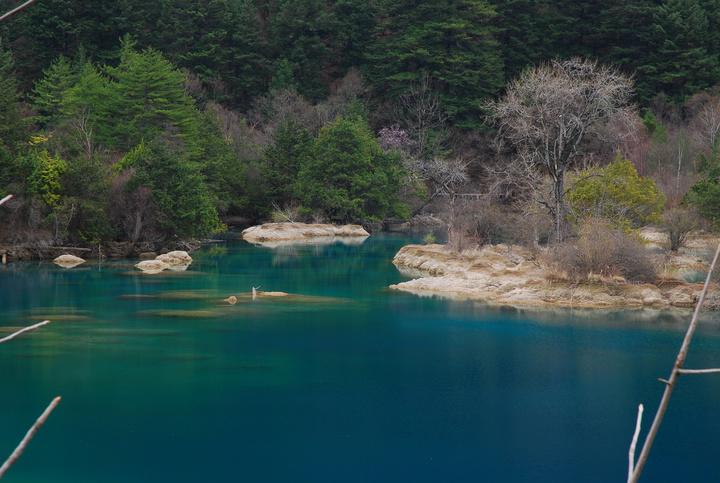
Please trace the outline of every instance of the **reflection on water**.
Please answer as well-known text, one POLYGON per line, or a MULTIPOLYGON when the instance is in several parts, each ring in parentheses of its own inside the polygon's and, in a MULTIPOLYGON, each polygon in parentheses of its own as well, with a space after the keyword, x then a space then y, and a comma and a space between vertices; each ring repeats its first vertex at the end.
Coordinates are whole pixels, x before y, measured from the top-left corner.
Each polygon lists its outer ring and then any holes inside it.
MULTIPOLYGON (((48 318, 52 324, 0 346, 0 455, 9 454, 53 396, 62 395, 64 400, 2 482, 300 481, 483 481, 596 482, 621 481, 627 470, 627 450, 634 427, 637 403, 646 404, 646 429, 663 389, 657 378, 669 375, 690 311, 523 309, 434 296, 418 297, 385 288, 406 279, 389 261, 400 246, 423 236, 379 234, 354 247, 341 243, 273 248, 251 246, 232 235, 192 255, 195 260, 185 273, 134 274, 131 262, 90 263, 68 270, 46 263, 14 263, 0 268, 0 328, 24 326, 48 318), (252 298, 252 287, 291 296, 252 298)), ((675 393, 644 474, 647 481, 716 481, 720 475, 716 451, 720 429, 720 376, 684 377, 675 393)), ((705 317, 685 367, 720 366, 720 326, 717 317, 705 317)))

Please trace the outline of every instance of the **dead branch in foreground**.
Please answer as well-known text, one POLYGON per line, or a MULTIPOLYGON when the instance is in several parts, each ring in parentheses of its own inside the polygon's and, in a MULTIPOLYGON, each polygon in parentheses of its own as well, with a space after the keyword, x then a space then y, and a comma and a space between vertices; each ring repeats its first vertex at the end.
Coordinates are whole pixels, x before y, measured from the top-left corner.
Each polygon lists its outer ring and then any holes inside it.
POLYGON ((55 408, 62 398, 58 396, 59 397, 54 398, 45 410, 28 431, 20 443, 0 468, 0 480, 5 473, 18 459, 26 448, 29 442, 38 430, 44 423, 49 415, 55 408))
POLYGON ((1 21, 20 10, 25 7, 34 2, 36 0, 29 0, 17 7, 0 16, 0 21, 1 21))
POLYGON ((6 337, 0 339, 0 344, 8 341, 25 332, 27 332, 35 329, 50 323, 49 319, 44 321, 36 324, 22 329, 17 331, 6 337))
MULTIPOLYGON (((16 448, 0 468, 0 480, 5 473, 17 460, 24 451, 27 445, 44 422, 60 401, 61 397, 57 396, 50 404, 36 421, 16 448)), ((17 331, 6 337, 0 339, 0 343, 6 342, 16 337, 21 334, 35 329, 50 323, 49 319, 45 321, 29 326, 17 331)), ((0 204, 5 201, 3 199, 0 204)))
POLYGON ((720 256, 720 245, 719 243, 710 267, 699 299, 697 303, 670 377, 666 380, 660 379, 666 386, 654 420, 647 436, 636 464, 633 469, 634 445, 639 431, 642 409, 639 409, 638 420, 636 425, 635 436, 631 444, 628 483, 637 483, 666 410, 672 393, 680 374, 700 374, 720 372, 720 368, 691 370, 683 368, 692 337, 697 326, 700 311, 705 300, 711 278, 720 256))
POLYGON ((0 16, 0 21, 1 21, 20 10, 30 4, 34 2, 36 0, 29 0, 17 7, 0 16))

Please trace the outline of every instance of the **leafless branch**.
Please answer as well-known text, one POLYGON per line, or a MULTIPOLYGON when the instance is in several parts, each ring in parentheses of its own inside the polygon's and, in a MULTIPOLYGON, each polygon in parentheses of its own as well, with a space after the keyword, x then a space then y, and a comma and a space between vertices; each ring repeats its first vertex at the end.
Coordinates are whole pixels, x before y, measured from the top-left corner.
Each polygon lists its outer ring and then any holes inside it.
POLYGON ((590 134, 598 134, 602 127, 617 116, 627 117, 629 112, 627 106, 632 94, 632 80, 613 67, 600 65, 594 62, 576 58, 568 60, 557 60, 528 69, 522 73, 518 80, 510 83, 503 98, 486 106, 492 113, 492 120, 498 127, 498 143, 515 151, 519 163, 529 164, 546 172, 552 182, 556 238, 561 241, 561 228, 564 218, 564 175, 583 155, 582 142, 590 134))
POLYGON ((634 466, 635 452, 636 446, 641 428, 642 416, 644 409, 643 403, 638 406, 638 412, 635 431, 632 440, 629 451, 629 461, 628 482, 632 477, 634 470, 634 466))
POLYGON ((414 146, 415 156, 424 159, 432 158, 436 153, 437 149, 445 140, 447 134, 445 128, 449 115, 442 105, 441 96, 432 88, 432 80, 428 73, 423 73, 421 78, 399 97, 395 109, 394 117, 398 124, 407 131, 410 138, 417 142, 414 146))
POLYGON ((44 321, 36 324, 22 329, 4 338, 0 339, 0 344, 8 341, 23 333, 30 331, 50 323, 49 319, 44 321))
POLYGON ((4 204, 7 201, 13 197, 13 196, 14 195, 10 194, 0 200, 0 205, 4 204))
POLYGON ((14 464, 24 451, 28 444, 35 434, 44 423, 50 414, 55 408, 61 400, 61 396, 55 397, 45 410, 28 431, 20 443, 0 468, 0 480, 7 470, 14 464))
POLYGON ((0 16, 0 21, 1 21, 20 10, 25 7, 34 2, 36 0, 29 0, 17 7, 0 16))
POLYGON ((677 371, 681 374, 701 374, 720 373, 720 368, 712 368, 708 369, 699 369, 695 370, 691 369, 680 369, 677 371))
POLYGON ((633 471, 628 479, 628 483, 637 483, 662 420, 668 406, 670 397, 679 377, 683 373, 707 373, 704 371, 720 372, 714 369, 704 370, 687 370, 691 372, 684 372, 683 367, 692 338, 696 329, 700 312, 706 297, 712 275, 717 265, 718 259, 720 256, 720 243, 717 248, 711 265, 706 278, 702 292, 697 303, 689 326, 683 341, 674 366, 670 376, 667 380, 662 380, 665 384, 665 389, 661 401, 637 462, 633 471))

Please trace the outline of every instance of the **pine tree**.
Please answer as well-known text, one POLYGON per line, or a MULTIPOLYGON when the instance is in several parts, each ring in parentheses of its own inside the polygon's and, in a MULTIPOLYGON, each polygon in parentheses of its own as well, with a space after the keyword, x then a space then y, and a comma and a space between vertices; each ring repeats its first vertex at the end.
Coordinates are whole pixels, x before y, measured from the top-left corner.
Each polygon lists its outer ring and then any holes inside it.
POLYGON ((495 4, 497 11, 495 22, 498 28, 497 38, 502 51, 506 79, 516 78, 526 67, 552 58, 551 46, 547 38, 547 29, 545 19, 543 15, 547 6, 545 0, 497 0, 495 4))
POLYGON ((19 152, 21 145, 27 140, 27 120, 23 119, 22 113, 19 101, 18 82, 15 76, 14 63, 10 51, 5 51, 0 38, 0 184, 5 181, 4 177, 9 176, 14 170, 14 156, 19 152))
POLYGON ((243 23, 246 19, 241 18, 241 5, 226 0, 192 1, 164 0, 162 13, 158 21, 158 38, 155 45, 161 46, 164 54, 177 65, 190 70, 207 86, 213 101, 228 103, 232 101, 233 91, 240 86, 237 77, 236 60, 247 46, 239 42, 234 33, 259 25, 248 26, 243 23))
POLYGON ((224 138, 218 122, 218 113, 215 106, 211 106, 207 112, 199 115, 197 125, 199 134, 194 138, 186 141, 193 144, 190 160, 199 167, 214 202, 214 206, 219 213, 237 212, 247 205, 247 197, 244 191, 246 166, 234 153, 229 142, 224 138))
POLYGON ((39 80, 36 83, 31 95, 32 101, 32 105, 38 112, 38 120, 44 123, 53 120, 57 121, 57 119, 68 114, 69 106, 69 98, 71 90, 78 82, 79 76, 70 62, 62 55, 54 61, 49 68, 43 71, 44 77, 39 80))
POLYGON ((649 30, 653 23, 653 12, 656 4, 651 0, 613 0, 604 3, 601 15, 599 33, 603 39, 600 46, 596 51, 596 55, 607 61, 621 66, 627 72, 635 72, 638 67, 646 62, 650 49, 648 41, 649 30))
POLYGON ((264 149, 261 176, 265 187, 266 205, 270 207, 273 203, 281 207, 290 204, 298 198, 297 180, 298 174, 312 152, 313 138, 305 128, 294 120, 281 121, 273 136, 274 143, 264 149))
POLYGON ((249 107, 251 100, 264 93, 269 75, 269 67, 267 59, 267 44, 257 7, 252 0, 238 0, 237 24, 232 34, 232 42, 237 47, 233 54, 231 82, 234 82, 235 101, 238 107, 243 108, 249 107))
POLYGON ((187 153, 182 144, 166 137, 160 137, 147 144, 142 143, 129 152, 119 164, 116 169, 134 168, 135 171, 127 187, 131 191, 144 187, 151 189, 151 197, 160 211, 157 215, 166 237, 204 237, 219 227, 219 219, 210 193, 198 166, 188 160, 187 153))
POLYGON ((408 209, 399 199, 398 193, 401 185, 399 155, 383 151, 370 130, 365 120, 361 118, 341 118, 321 129, 315 144, 313 154, 306 161, 299 174, 298 191, 303 206, 313 212, 322 214, 335 222, 344 223, 365 220, 381 220, 389 216, 407 217, 408 209))
POLYGON ((376 41, 369 55, 365 74, 385 99, 394 99, 414 83, 419 83, 424 75, 428 75, 439 93, 446 107, 453 115, 456 125, 471 127, 479 125, 482 102, 498 92, 504 80, 500 48, 495 37, 497 33, 492 21, 495 11, 482 0, 453 0, 449 1, 429 0, 407 0, 397 1, 385 0, 384 5, 384 16, 378 26, 376 41))
POLYGON ((126 37, 123 41, 119 66, 105 69, 111 80, 107 83, 108 99, 99 108, 102 120, 98 134, 102 142, 109 146, 130 148, 140 143, 143 139, 150 140, 165 130, 168 124, 186 136, 194 135, 196 112, 191 98, 186 95, 183 87, 185 80, 184 75, 165 59, 161 53, 151 48, 137 52, 130 38, 126 37))
POLYGON ((293 79, 300 94, 308 100, 315 101, 322 99, 327 95, 327 84, 324 79, 331 59, 331 51, 327 44, 334 22, 332 11, 328 11, 326 3, 322 0, 275 0, 269 3, 270 16, 268 20, 267 31, 269 54, 276 62, 276 67, 291 66, 293 79))
POLYGON ((692 94, 709 87, 720 81, 720 62, 717 52, 711 51, 707 36, 709 25, 707 14, 697 0, 667 0, 654 11, 654 24, 650 33, 650 52, 645 64, 637 67, 641 74, 637 86, 638 93, 642 100, 648 101, 658 93, 663 92, 674 102, 681 103, 692 94))

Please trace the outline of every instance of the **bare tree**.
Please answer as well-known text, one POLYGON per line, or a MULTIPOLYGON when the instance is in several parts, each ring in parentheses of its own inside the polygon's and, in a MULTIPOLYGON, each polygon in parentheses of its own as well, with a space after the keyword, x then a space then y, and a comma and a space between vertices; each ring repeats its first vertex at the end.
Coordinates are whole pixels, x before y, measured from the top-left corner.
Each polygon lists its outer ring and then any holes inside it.
POLYGON ((437 154, 438 148, 447 138, 446 123, 449 117, 443 106, 439 94, 432 88, 430 76, 425 72, 419 82, 413 85, 400 96, 395 108, 394 117, 399 126, 408 132, 409 137, 415 141, 413 156, 423 159, 427 158, 432 159, 437 154))
POLYGON ((337 84, 332 87, 330 96, 323 102, 318 104, 316 107, 317 114, 321 125, 323 125, 334 122, 341 116, 345 115, 354 103, 364 98, 370 89, 364 81, 358 69, 352 67, 348 72, 337 84))
POLYGON ((684 244, 688 234, 700 226, 700 219, 696 209, 694 207, 678 206, 673 206, 663 212, 663 222, 662 226, 663 230, 667 232, 669 241, 669 247, 671 251, 677 252, 684 244))
POLYGON ((701 93, 692 98, 701 106, 698 111, 691 120, 691 131, 693 139, 704 148, 707 153, 713 150, 717 145, 720 132, 720 97, 706 93, 701 93))
POLYGON ((427 197, 421 206, 413 210, 412 216, 418 215, 421 211, 439 196, 452 196, 459 187, 465 184, 469 181, 468 166, 470 162, 462 158, 456 157, 444 159, 435 158, 425 162, 420 162, 415 158, 411 158, 404 160, 405 168, 415 176, 423 180, 428 189, 427 197))
POLYGON ((90 162, 92 166, 95 149, 93 134, 93 125, 88 107, 84 107, 76 112, 75 116, 69 121, 69 125, 74 131, 78 140, 90 162))
POLYGON ((566 171, 576 164, 584 155, 582 142, 589 134, 597 134, 602 126, 614 117, 625 114, 632 92, 632 80, 613 67, 600 65, 595 62, 576 58, 565 61, 557 60, 525 70, 517 80, 509 84, 504 97, 487 105, 498 128, 498 142, 515 150, 517 154, 517 163, 524 164, 533 169, 540 168, 548 174, 551 180, 551 203, 546 204, 554 218, 556 240, 561 241, 565 210, 564 202, 565 192, 564 178, 566 171))

